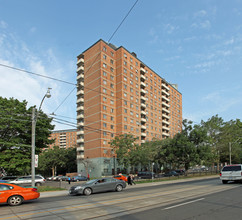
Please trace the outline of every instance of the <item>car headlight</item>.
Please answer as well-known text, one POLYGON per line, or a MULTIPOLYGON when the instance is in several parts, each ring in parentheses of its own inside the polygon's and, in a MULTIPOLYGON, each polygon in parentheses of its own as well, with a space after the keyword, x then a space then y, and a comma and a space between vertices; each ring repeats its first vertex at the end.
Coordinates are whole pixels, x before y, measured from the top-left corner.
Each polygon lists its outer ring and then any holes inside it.
POLYGON ((74 189, 77 190, 83 189, 82 188, 82 186, 78 186, 74 189))

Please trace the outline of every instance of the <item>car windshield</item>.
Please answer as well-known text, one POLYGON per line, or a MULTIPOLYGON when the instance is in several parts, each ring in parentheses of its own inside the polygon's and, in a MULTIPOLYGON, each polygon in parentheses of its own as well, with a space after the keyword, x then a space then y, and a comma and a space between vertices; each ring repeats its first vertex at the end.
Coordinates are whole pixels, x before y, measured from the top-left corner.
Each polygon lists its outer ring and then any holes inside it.
POLYGON ((86 184, 91 184, 97 181, 97 179, 92 180, 88 181, 87 180, 86 184))
POLYGON ((227 166, 225 167, 224 167, 222 171, 241 171, 241 166, 227 166))

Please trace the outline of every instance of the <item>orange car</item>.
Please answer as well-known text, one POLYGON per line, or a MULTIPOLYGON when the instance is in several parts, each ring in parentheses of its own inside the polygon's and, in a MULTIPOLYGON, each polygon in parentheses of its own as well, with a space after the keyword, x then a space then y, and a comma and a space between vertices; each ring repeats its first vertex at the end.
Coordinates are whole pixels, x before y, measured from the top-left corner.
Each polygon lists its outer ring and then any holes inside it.
POLYGON ((23 201, 26 200, 31 200, 39 198, 40 194, 37 190, 37 188, 26 188, 18 186, 13 184, 5 183, 0 183, 0 203, 7 203, 11 206, 16 206, 22 204, 23 201))
POLYGON ((127 181, 127 177, 121 174, 117 175, 116 174, 113 178, 125 181, 126 183, 127 181))

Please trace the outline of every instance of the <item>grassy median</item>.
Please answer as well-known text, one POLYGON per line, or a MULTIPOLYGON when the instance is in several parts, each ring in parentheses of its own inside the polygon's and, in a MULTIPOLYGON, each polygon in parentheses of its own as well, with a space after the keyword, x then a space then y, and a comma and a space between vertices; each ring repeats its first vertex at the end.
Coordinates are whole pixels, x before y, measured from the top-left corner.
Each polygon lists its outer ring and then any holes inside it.
POLYGON ((66 190, 66 189, 58 187, 44 186, 38 186, 37 188, 39 193, 40 192, 55 191, 66 190))

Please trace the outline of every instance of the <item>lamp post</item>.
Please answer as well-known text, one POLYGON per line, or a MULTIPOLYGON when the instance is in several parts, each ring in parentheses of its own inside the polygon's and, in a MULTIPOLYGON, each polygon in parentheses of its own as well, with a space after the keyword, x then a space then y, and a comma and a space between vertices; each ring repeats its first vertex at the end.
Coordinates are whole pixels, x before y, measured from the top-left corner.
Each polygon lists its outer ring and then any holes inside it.
POLYGON ((33 107, 32 112, 32 134, 31 145, 32 149, 31 156, 31 169, 32 183, 32 187, 35 187, 35 140, 36 126, 38 115, 38 114, 41 109, 41 107, 45 98, 49 98, 51 97, 50 90, 52 88, 48 88, 48 89, 40 104, 39 109, 36 115, 36 111, 35 107, 33 107))

